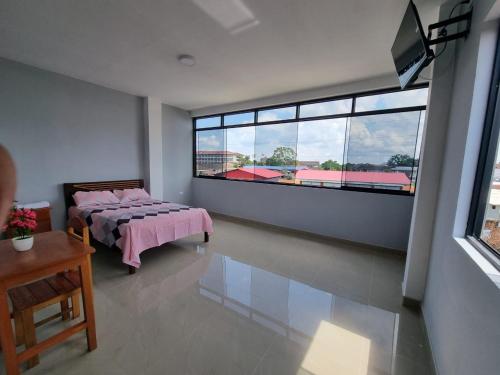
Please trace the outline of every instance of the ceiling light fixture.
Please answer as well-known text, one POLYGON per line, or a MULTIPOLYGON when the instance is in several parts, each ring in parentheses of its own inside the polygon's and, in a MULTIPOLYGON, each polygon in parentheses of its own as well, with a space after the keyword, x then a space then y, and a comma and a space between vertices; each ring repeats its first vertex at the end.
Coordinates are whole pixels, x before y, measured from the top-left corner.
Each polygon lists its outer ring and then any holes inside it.
POLYGON ((194 66, 195 64, 195 59, 193 56, 185 54, 184 54, 177 56, 177 60, 182 64, 188 66, 194 66))

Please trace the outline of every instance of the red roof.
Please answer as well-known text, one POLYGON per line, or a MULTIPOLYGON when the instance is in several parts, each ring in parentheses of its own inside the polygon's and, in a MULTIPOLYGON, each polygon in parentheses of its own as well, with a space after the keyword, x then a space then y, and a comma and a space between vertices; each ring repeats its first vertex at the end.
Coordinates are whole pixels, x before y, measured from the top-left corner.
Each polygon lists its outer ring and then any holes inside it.
POLYGON ((320 170, 300 170, 296 172, 296 178, 301 180, 322 181, 328 181, 339 182, 343 179, 347 182, 372 183, 392 184, 401 185, 409 185, 411 182, 405 173, 399 172, 368 172, 348 171, 344 172, 340 171, 320 170))
POLYGON ((251 168, 247 167, 245 168, 240 168, 226 172, 225 175, 226 178, 239 179, 252 180, 257 178, 270 179, 280 177, 283 175, 280 173, 275 171, 262 168, 251 168))

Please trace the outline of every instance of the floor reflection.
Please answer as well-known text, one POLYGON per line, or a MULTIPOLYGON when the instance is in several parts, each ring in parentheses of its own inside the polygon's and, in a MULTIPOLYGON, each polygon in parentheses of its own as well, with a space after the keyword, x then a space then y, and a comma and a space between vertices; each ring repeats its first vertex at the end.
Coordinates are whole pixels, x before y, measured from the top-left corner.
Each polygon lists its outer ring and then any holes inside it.
POLYGON ((302 363, 302 368, 312 374, 319 375, 336 373, 343 374, 368 374, 368 364, 383 373, 390 373, 393 363, 393 344, 396 330, 397 314, 331 294, 302 283, 241 262, 225 255, 214 253, 205 273, 199 280, 199 293, 250 320, 307 348, 306 355, 302 363))

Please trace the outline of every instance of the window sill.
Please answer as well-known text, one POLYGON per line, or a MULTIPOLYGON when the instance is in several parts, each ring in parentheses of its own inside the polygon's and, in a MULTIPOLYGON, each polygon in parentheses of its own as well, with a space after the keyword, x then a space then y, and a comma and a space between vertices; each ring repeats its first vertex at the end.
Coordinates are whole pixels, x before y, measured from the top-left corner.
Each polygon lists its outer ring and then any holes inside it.
POLYGON ((487 256, 483 253, 489 251, 486 249, 481 249, 482 245, 477 241, 473 239, 467 238, 454 237, 455 242, 462 248, 471 259, 486 275, 496 286, 500 290, 500 271, 497 264, 493 264, 494 262, 487 256))

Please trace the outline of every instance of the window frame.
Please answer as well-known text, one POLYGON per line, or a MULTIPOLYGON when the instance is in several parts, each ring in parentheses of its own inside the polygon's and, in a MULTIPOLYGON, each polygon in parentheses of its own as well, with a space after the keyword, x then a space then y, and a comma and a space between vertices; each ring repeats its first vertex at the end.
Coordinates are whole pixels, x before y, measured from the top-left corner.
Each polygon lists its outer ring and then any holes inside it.
POLYGON ((478 160, 469 214, 466 231, 466 236, 471 244, 497 268, 500 270, 500 253, 496 251, 480 237, 481 232, 483 228, 483 224, 492 177, 487 171, 491 171, 496 163, 496 154, 499 147, 500 131, 500 37, 497 42, 493 72, 489 92, 478 160))
POLYGON ((242 127, 255 127, 275 124, 295 122, 299 123, 302 122, 355 117, 406 112, 427 111, 427 105, 421 105, 359 112, 355 112, 356 102, 356 98, 372 95, 376 95, 413 90, 430 87, 428 82, 412 84, 403 90, 399 87, 393 87, 371 90, 349 94, 314 99, 259 107, 250 108, 227 112, 216 113, 207 115, 197 116, 192 118, 193 139, 192 164, 192 177, 197 178, 267 184, 307 188, 354 191, 370 193, 409 196, 414 196, 414 192, 399 190, 354 187, 343 185, 340 187, 301 185, 268 181, 230 179, 225 177, 215 176, 200 176, 196 175, 196 133, 206 131, 232 129, 242 127), (338 100, 352 99, 350 112, 340 114, 306 117, 300 117, 300 105, 313 104, 338 100), (258 122, 258 112, 265 110, 276 109, 296 106, 295 117, 294 119, 258 122), (254 123, 231 125, 225 125, 224 120, 224 116, 249 112, 254 112, 254 123), (196 129, 196 120, 200 118, 211 117, 213 116, 221 116, 221 125, 216 127, 196 129))

